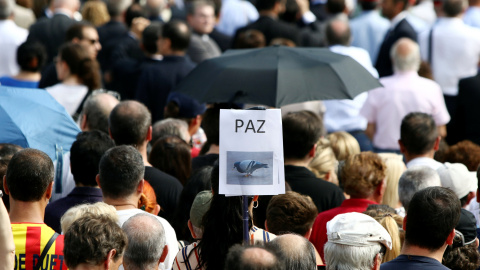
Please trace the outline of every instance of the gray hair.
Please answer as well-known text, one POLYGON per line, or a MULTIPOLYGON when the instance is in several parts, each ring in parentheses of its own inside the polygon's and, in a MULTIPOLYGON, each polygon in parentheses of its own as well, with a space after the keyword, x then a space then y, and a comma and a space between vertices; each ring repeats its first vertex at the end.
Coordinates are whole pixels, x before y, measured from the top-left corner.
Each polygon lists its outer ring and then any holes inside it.
POLYGON ((124 259, 123 263, 126 269, 133 270, 156 270, 158 261, 162 255, 166 242, 164 227, 156 217, 150 214, 145 213, 141 213, 131 217, 123 224, 122 228, 127 235, 128 240, 128 244, 124 255, 124 259))
POLYGON ((87 118, 86 119, 89 130, 99 130, 104 132, 108 134, 108 120, 110 113, 113 109, 119 102, 116 98, 106 93, 99 93, 101 94, 91 95, 86 99, 82 112, 82 116, 87 118))
POLYGON ((440 178, 437 172, 429 167, 423 166, 413 166, 415 167, 408 168, 401 176, 399 180, 399 188, 398 186, 399 199, 406 211, 407 211, 410 202, 416 192, 425 188, 433 186, 441 186, 440 178))
POLYGON ((277 251, 281 255, 280 258, 282 258, 287 269, 305 270, 309 270, 316 269, 316 256, 315 249, 311 243, 305 238, 301 236, 294 234, 286 234, 279 236, 267 244, 267 246, 277 251))
POLYGON ((188 125, 186 121, 178 119, 170 118, 165 119, 155 123, 152 128, 152 146, 159 138, 166 136, 174 135, 179 137, 188 143, 189 140, 187 136, 188 132, 188 125))
POLYGON ((333 243, 327 242, 324 247, 324 259, 325 257, 326 270, 371 270, 374 264, 374 259, 376 255, 380 253, 381 248, 381 244, 379 244, 368 246, 352 246, 333 243))
POLYGON ((106 3, 108 12, 111 17, 115 17, 121 15, 127 10, 129 6, 133 4, 133 1, 131 0, 107 0, 106 3))
POLYGON ((393 62, 395 72, 396 71, 418 71, 421 62, 419 45, 414 41, 408 38, 402 38, 393 44, 390 52, 390 56, 393 62))
POLYGON ((13 13, 13 10, 15 5, 15 1, 13 0, 0 0, 0 20, 4 20, 8 19, 13 13))

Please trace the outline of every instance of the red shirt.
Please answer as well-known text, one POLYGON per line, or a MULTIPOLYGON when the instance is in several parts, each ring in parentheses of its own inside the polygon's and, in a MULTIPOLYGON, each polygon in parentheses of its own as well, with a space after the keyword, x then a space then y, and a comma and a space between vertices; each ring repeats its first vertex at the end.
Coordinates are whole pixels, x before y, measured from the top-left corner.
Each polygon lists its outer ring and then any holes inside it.
POLYGON ((327 222, 334 218, 336 215, 345 213, 354 212, 363 212, 367 209, 368 205, 377 204, 376 202, 365 199, 347 199, 338 207, 322 212, 318 215, 313 225, 312 232, 310 238, 310 242, 312 242, 319 253, 323 261, 325 262, 324 255, 324 250, 323 248, 328 239, 326 226, 327 222))

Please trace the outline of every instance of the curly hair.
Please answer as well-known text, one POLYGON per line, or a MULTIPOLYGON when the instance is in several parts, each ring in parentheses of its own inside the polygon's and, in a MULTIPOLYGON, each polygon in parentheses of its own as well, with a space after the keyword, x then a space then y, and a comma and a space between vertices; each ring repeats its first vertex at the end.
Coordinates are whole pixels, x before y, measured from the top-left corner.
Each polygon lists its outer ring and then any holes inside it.
POLYGON ((386 178, 386 166, 378 154, 371 152, 363 152, 349 157, 348 157, 342 170, 342 175, 344 191, 354 198, 367 198, 372 195, 377 186, 386 178))
POLYGON ((454 241, 454 245, 448 245, 443 256, 442 264, 449 268, 453 270, 472 270, 477 269, 480 265, 480 254, 476 246, 476 242, 463 246, 462 247, 462 241, 459 235, 455 235, 454 241), (454 248, 455 244, 459 244, 459 247, 455 247, 454 248))
POLYGON ((469 171, 476 171, 480 163, 480 146, 476 144, 469 140, 464 140, 450 147, 446 153, 443 162, 458 163, 462 163, 467 167, 469 171))

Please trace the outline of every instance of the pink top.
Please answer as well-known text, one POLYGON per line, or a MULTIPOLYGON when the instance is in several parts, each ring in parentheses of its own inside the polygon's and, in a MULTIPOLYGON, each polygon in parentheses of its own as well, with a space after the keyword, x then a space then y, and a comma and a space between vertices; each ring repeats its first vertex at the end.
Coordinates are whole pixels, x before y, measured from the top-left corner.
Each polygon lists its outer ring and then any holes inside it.
POLYGON ((371 90, 365 103, 360 112, 369 122, 376 124, 376 131, 373 139, 373 143, 375 147, 383 149, 399 149, 398 141, 400 137, 400 128, 402 119, 410 112, 421 112, 431 114, 438 126, 445 125, 450 121, 450 116, 447 111, 443 95, 439 85, 431 80, 420 77, 416 72, 412 71, 406 72, 395 72, 394 75, 386 77, 380 79, 381 84, 385 87, 371 90))

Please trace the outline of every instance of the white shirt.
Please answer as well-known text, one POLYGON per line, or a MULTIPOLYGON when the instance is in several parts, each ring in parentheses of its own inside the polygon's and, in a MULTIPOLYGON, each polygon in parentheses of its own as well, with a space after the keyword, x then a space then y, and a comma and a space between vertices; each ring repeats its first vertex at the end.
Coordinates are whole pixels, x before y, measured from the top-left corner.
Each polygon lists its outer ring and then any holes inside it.
POLYGON ((219 31, 226 35, 231 36, 235 35, 236 30, 248 24, 257 20, 259 16, 259 14, 255 7, 249 1, 243 0, 223 0, 220 14, 221 14, 219 21, 216 27, 218 31, 219 31))
POLYGON ((17 49, 22 43, 26 41, 28 34, 27 30, 17 26, 12 20, 6 19, 8 20, 0 20, 0 77, 5 76, 12 76, 17 75, 20 70, 20 68, 16 60, 16 55, 17 49))
MULTIPOLYGON (((329 132, 365 130, 367 125, 367 121, 365 117, 361 116, 359 113, 368 96, 366 92, 359 95, 352 100, 347 99, 343 100, 327 100, 323 101, 326 108, 326 111, 324 117, 324 122, 325 126, 329 132)), ((335 45, 328 48, 333 52, 340 54, 349 56, 355 60, 364 67, 367 71, 371 73, 373 77, 378 78, 378 72, 373 66, 367 51, 361 48, 350 46, 335 45)))
POLYGON ((68 85, 61 83, 56 84, 56 85, 46 88, 46 91, 59 103, 64 107, 69 115, 73 116, 88 92, 88 88, 83 85, 68 85))
MULTIPOLYGON (((480 59, 480 30, 467 25, 459 18, 440 18, 433 27, 432 46, 432 61, 431 65, 434 79, 441 87, 444 95, 455 96, 458 94, 458 83, 460 79, 473 76, 477 74, 477 65, 480 59)), ((421 51, 422 59, 428 61, 429 45, 428 47, 430 30, 420 34, 419 41, 421 51)))
POLYGON ((471 5, 466 11, 463 17, 463 22, 464 20, 465 24, 469 25, 473 27, 480 28, 480 7, 472 6, 471 5))
POLYGON ((430 26, 434 24, 437 18, 434 8, 433 1, 431 0, 424 0, 419 3, 419 4, 414 6, 410 8, 408 12, 412 15, 422 20, 430 26))
MULTIPOLYGON (((168 253, 164 263, 160 265, 160 269, 171 269, 176 256, 179 250, 177 242, 177 238, 174 230, 170 223, 166 220, 161 217, 152 215, 160 221, 164 228, 166 239, 166 245, 168 245, 168 253)), ((131 217, 139 213, 150 214, 140 209, 130 209, 126 210, 117 210, 117 212, 119 219, 118 223, 121 228, 124 222, 128 220, 131 217)))
POLYGON ((443 166, 443 164, 431 158, 425 157, 419 157, 411 160, 407 163, 406 164, 407 169, 416 166, 425 166, 431 168, 436 171, 438 169, 443 166))

